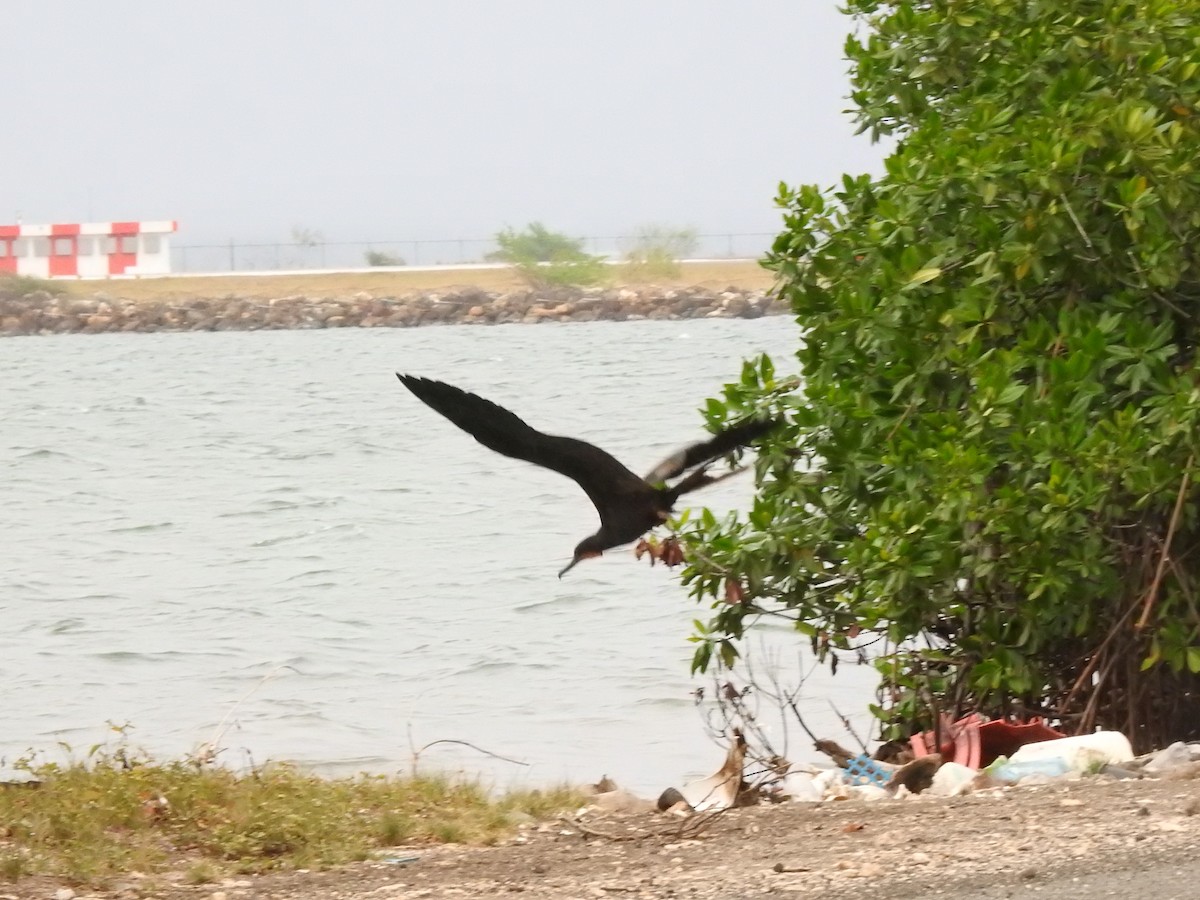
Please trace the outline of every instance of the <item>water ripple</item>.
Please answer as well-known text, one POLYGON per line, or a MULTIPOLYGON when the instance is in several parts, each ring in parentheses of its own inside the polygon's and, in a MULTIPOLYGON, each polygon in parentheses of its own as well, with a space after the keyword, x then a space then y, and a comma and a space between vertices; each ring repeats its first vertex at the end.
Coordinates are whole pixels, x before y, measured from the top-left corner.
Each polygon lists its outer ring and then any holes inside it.
MULTIPOLYGON (((577 326, 66 336, 6 340, 0 363, 0 477, 5 548, 0 568, 0 696, 4 696, 0 758, 61 739, 81 748, 114 735, 106 722, 132 722, 134 744, 176 756, 209 739, 225 719, 225 760, 292 759, 335 771, 404 769, 411 746, 448 736, 531 762, 534 780, 594 779, 605 773, 647 794, 713 768, 714 754, 691 703, 687 635, 697 612, 671 574, 617 550, 556 579, 577 541, 597 528, 596 516, 577 486, 557 475, 491 454, 402 391, 392 373, 398 369, 444 378, 510 406, 536 426, 594 441, 640 471, 702 431, 702 401, 738 375, 742 357, 767 349, 782 368, 797 339, 793 322, 777 318, 739 321, 598 323, 577 326)), ((843 710, 863 705, 871 674, 846 670, 851 677, 807 683, 803 707, 819 729, 830 690, 843 710)), ((427 762, 510 780, 513 770, 469 752, 440 748, 427 762)), ((750 480, 736 478, 702 495, 717 510, 746 504, 750 480)))

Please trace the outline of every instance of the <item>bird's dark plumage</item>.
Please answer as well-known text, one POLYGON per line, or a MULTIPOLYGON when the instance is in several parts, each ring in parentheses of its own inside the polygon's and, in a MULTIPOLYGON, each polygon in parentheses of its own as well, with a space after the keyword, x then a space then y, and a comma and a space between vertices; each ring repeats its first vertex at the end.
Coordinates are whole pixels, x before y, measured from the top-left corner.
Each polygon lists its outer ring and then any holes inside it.
POLYGON ((479 396, 435 380, 397 373, 397 377, 416 397, 493 451, 556 471, 578 482, 596 508, 601 518, 601 529, 577 545, 573 561, 559 576, 582 559, 601 554, 605 550, 630 542, 669 518, 675 501, 683 495, 720 479, 699 468, 671 487, 662 482, 749 444, 777 425, 773 420, 744 421, 705 440, 682 449, 655 467, 645 478, 639 477, 608 453, 591 444, 574 438, 549 435, 536 430, 510 411, 479 396))

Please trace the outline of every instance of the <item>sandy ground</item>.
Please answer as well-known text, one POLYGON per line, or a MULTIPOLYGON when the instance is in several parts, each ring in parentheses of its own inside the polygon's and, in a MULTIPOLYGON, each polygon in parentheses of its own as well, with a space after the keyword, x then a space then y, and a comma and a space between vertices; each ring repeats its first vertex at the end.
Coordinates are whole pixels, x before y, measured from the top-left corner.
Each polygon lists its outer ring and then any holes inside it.
MULTIPOLYGON (((425 269, 365 270, 348 272, 265 275, 242 274, 54 282, 70 294, 82 296, 103 292, 113 297, 135 301, 208 298, 232 295, 266 299, 295 295, 317 298, 344 296, 366 291, 378 297, 473 285, 489 291, 509 291, 526 286, 524 280, 511 269, 466 269, 425 269)), ((685 263, 680 278, 663 284, 709 287, 716 290, 731 286, 747 289, 768 289, 773 283, 773 275, 753 261, 733 260, 685 263)), ((615 281, 621 281, 618 269, 614 274, 615 281)))
MULTIPOLYGON (((590 813, 526 827, 513 839, 492 849, 451 846, 397 848, 384 859, 327 872, 291 872, 192 886, 181 884, 182 876, 128 877, 98 896, 78 889, 78 897, 232 900, 236 898, 367 900, 452 897, 479 900, 515 895, 527 898, 741 898, 752 896, 895 899, 933 896, 961 900, 1035 896, 1144 898, 1190 900, 1200 897, 1200 780, 1088 781, 993 791, 952 799, 914 798, 873 802, 848 801, 749 808, 688 820, 656 813, 613 815, 590 813)), ((61 886, 42 878, 0 888, 0 898, 50 899, 61 886)))

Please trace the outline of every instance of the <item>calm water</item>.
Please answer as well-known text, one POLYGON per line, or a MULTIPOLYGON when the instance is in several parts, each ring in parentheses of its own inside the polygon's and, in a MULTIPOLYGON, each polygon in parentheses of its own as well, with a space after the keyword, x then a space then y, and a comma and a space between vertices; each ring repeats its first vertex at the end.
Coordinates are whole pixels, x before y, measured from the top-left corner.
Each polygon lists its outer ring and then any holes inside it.
MULTIPOLYGON (((0 754, 11 760, 29 747, 53 750, 60 741, 82 750, 106 735, 106 722, 133 723, 132 740, 154 753, 178 755, 221 732, 229 763, 288 758, 334 771, 406 768, 413 747, 444 738, 468 741, 532 765, 521 769, 452 745, 428 750, 422 765, 481 774, 501 785, 610 777, 648 794, 720 763, 691 700, 689 628, 698 611, 671 574, 619 550, 580 565, 563 582, 554 577, 578 539, 595 529, 595 515, 582 492, 566 478, 490 453, 406 393, 391 374, 396 370, 439 376, 510 406, 536 426, 595 441, 640 471, 703 431, 697 406, 739 372, 741 358, 765 349, 785 364, 796 340, 790 318, 747 321, 655 322, 484 328, 75 336, 0 340, 0 520, 5 540, 0 565, 0 754)), ((867 670, 843 667, 837 678, 810 678, 802 703, 816 724, 835 734, 827 697, 844 710, 863 710, 873 682, 867 670)), ((746 503, 753 486, 747 476, 695 496, 717 511, 746 503)))

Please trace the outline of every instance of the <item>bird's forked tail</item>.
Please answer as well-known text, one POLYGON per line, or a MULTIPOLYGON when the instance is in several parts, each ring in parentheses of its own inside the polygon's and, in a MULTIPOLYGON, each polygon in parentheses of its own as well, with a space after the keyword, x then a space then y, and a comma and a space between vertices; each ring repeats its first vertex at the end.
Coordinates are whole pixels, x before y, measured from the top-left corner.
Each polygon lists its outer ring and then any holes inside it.
POLYGON ((741 467, 719 475, 708 475, 708 466, 694 470, 670 489, 672 496, 676 498, 704 487, 717 483, 744 471, 746 467, 741 467))

